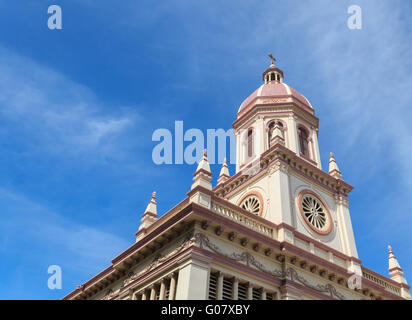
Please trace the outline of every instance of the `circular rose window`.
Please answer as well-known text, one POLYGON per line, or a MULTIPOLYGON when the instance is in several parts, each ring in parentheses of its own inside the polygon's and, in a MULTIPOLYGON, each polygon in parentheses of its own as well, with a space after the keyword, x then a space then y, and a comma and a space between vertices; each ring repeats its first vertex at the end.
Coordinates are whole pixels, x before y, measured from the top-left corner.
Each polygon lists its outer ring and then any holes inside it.
POLYGON ((256 195, 249 195, 241 202, 240 207, 254 214, 259 215, 261 210, 261 205, 259 197, 256 195))
POLYGON ((310 228, 316 232, 323 235, 329 234, 332 226, 330 213, 325 205, 316 195, 311 192, 306 191, 299 195, 298 201, 300 212, 303 218, 310 228))

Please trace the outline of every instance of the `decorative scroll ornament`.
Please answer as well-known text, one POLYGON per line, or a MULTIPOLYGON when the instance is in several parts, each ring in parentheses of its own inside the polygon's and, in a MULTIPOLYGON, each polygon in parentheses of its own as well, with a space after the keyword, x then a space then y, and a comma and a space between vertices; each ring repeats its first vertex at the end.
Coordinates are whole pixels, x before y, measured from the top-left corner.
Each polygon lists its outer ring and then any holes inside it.
POLYGON ((253 255, 247 252, 226 254, 222 252, 220 248, 211 242, 209 238, 205 235, 200 233, 196 233, 195 238, 196 244, 198 244, 200 248, 208 248, 213 252, 228 258, 234 261, 244 263, 247 267, 252 267, 252 266, 261 271, 276 277, 284 279, 288 278, 293 281, 312 289, 322 293, 326 293, 333 297, 341 300, 345 300, 345 296, 338 292, 334 286, 330 284, 321 285, 323 284, 312 285, 308 280, 307 281, 304 277, 300 276, 296 270, 292 268, 288 268, 284 271, 278 270, 269 270, 265 268, 265 266, 258 261, 256 259, 253 255))
POLYGON ((334 286, 330 284, 326 284, 324 285, 320 284, 314 285, 310 284, 306 279, 298 274, 296 270, 292 268, 288 268, 285 273, 285 276, 290 278, 293 281, 298 282, 303 285, 305 286, 313 289, 320 292, 327 293, 332 297, 335 297, 341 300, 345 300, 345 296, 338 292, 334 286))
POLYGON ((127 285, 141 276, 141 275, 150 271, 171 258, 175 255, 191 246, 195 241, 195 239, 193 233, 189 233, 183 240, 180 246, 179 246, 171 252, 164 256, 159 253, 154 257, 152 262, 145 268, 139 272, 135 274, 133 273, 124 280, 122 286, 123 287, 127 285))
POLYGON ((245 251, 241 253, 233 253, 229 255, 222 252, 221 249, 211 242, 209 238, 205 235, 200 233, 195 234, 196 243, 202 248, 207 248, 214 252, 218 254, 226 257, 237 262, 241 262, 248 266, 253 266, 259 270, 277 277, 282 277, 283 275, 282 271, 278 270, 268 270, 258 261, 256 259, 253 255, 245 251))

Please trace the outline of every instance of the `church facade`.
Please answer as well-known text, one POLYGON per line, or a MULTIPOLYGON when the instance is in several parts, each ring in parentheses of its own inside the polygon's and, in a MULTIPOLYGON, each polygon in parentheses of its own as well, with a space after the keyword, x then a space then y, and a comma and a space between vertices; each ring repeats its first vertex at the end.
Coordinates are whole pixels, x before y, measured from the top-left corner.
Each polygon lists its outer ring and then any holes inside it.
POLYGON ((322 170, 318 141, 318 119, 311 104, 306 98, 284 82, 284 73, 273 64, 275 60, 272 56, 272 64, 263 74, 263 84, 250 95, 240 106, 233 126, 236 138, 236 173, 231 177, 226 161, 222 166, 217 185, 213 187, 211 183, 212 175, 206 151, 198 164, 190 190, 185 199, 159 218, 157 213, 155 192, 143 215, 136 237, 136 242, 112 260, 110 266, 68 294, 62 299, 125 300, 155 300, 222 299, 245 300, 364 299, 410 299, 410 288, 398 262, 389 246, 389 278, 365 267, 358 256, 350 215, 348 195, 354 188, 344 180, 332 153, 330 155, 328 171, 322 170))

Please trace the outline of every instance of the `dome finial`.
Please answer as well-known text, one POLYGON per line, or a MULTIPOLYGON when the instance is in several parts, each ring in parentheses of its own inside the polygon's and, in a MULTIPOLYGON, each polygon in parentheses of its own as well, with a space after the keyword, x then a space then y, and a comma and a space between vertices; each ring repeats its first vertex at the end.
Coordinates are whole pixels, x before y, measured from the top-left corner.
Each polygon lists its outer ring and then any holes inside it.
POLYGON ((269 55, 268 55, 271 60, 271 66, 274 66, 274 61, 275 63, 276 59, 271 52, 269 55))
POLYGON ((283 81, 283 74, 282 70, 281 70, 274 65, 275 60, 277 59, 272 55, 274 54, 268 54, 268 56, 271 60, 271 63, 268 69, 266 69, 262 76, 263 76, 263 80, 265 84, 266 84, 273 81, 278 83, 282 83, 283 81))

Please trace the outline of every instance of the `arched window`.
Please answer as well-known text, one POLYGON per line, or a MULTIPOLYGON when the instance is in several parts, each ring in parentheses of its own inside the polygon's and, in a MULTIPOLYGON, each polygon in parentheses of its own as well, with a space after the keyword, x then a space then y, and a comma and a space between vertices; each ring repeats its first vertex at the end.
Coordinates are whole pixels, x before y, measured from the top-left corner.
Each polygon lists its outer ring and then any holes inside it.
POLYGON ((270 146, 271 139, 273 135, 273 131, 275 126, 275 122, 274 122, 270 123, 270 124, 268 128, 268 138, 269 144, 270 146))
POLYGON ((248 131, 247 142, 247 158, 250 159, 253 157, 254 153, 254 147, 253 142, 254 144, 253 137, 253 129, 249 129, 248 131))
POLYGON ((308 134, 307 130, 304 129, 300 127, 298 129, 299 146, 300 148, 300 154, 304 156, 309 157, 309 151, 308 134))
POLYGON ((283 133, 284 127, 282 122, 277 120, 272 122, 271 122, 268 127, 268 141, 269 147, 271 144, 271 140, 273 136, 273 132, 275 127, 275 123, 281 129, 282 133, 282 137, 284 138, 283 133))

